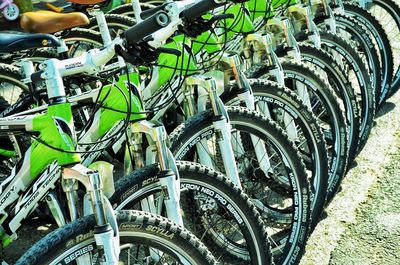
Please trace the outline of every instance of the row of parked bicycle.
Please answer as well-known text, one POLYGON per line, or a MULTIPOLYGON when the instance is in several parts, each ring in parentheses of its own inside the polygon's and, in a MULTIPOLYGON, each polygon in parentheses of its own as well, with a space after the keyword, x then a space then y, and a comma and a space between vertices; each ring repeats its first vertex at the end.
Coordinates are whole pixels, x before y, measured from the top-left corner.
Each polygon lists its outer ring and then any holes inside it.
POLYGON ((307 241, 327 204, 332 200, 344 176, 367 141, 376 111, 400 86, 399 62, 393 55, 399 49, 400 9, 392 0, 374 0, 357 3, 322 0, 300 2, 280 0, 270 2, 257 0, 201 0, 133 2, 121 5, 119 1, 73 0, 73 8, 85 12, 57 13, 48 11, 28 12, 21 16, 21 28, 27 32, 0 32, 0 233, 1 240, 0 259, 4 264, 174 264, 299 264, 307 241), (57 224, 58 228, 36 243, 16 261, 7 254, 21 227, 29 224, 33 215, 57 224))

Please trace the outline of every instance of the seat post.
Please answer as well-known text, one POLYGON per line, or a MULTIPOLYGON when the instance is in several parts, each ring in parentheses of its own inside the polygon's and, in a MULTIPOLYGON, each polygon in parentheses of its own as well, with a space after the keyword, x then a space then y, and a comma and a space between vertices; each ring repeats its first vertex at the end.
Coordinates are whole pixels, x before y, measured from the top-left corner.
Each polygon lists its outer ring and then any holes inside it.
POLYGON ((61 45, 57 47, 57 53, 60 55, 64 54, 68 52, 68 48, 64 40, 60 38, 59 37, 60 44, 61 45))
POLYGON ((142 19, 140 15, 142 11, 141 8, 140 4, 138 0, 132 0, 132 7, 134 11, 135 18, 138 24, 139 23, 143 20, 142 19))
POLYGON ((103 44, 104 46, 108 46, 111 42, 111 37, 107 24, 104 13, 101 10, 93 8, 91 8, 87 10, 88 12, 91 16, 95 16, 99 29, 103 42, 103 44))

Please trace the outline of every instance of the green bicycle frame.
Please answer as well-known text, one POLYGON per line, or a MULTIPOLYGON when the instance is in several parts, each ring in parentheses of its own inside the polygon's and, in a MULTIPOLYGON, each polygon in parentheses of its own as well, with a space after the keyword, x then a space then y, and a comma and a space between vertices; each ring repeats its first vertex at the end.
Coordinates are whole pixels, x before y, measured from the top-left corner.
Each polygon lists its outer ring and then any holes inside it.
MULTIPOLYGON (((47 113, 21 117, 10 117, 0 119, 0 125, 2 129, 11 131, 24 129, 27 131, 39 132, 38 140, 34 140, 25 154, 21 163, 16 165, 13 170, 11 175, 4 181, 0 187, 1 192, 0 199, 0 211, 1 217, 0 222, 3 223, 7 218, 9 214, 5 209, 17 200, 23 190, 30 186, 33 182, 39 178, 47 167, 50 172, 49 166, 54 164, 54 160, 59 165, 66 165, 79 163, 81 159, 80 155, 75 153, 76 143, 71 106, 69 103, 62 103, 49 106, 47 113), (64 151, 56 150, 47 146, 48 145, 64 151), (47 145, 40 142, 44 141, 47 145)), ((34 205, 36 191, 38 187, 34 186, 31 191, 26 194, 15 206, 16 212, 20 209, 34 205)), ((10 243, 11 239, 3 232, 0 236, 4 247, 10 243)), ((51 185, 55 178, 44 179, 37 185, 51 185)), ((16 228, 20 225, 16 223, 12 226, 16 228)))
POLYGON ((161 53, 157 61, 157 66, 153 70, 153 74, 152 78, 158 78, 157 84, 159 88, 163 86, 173 79, 174 75, 177 74, 191 75, 196 73, 198 69, 196 63, 195 59, 186 47, 190 47, 191 43, 189 38, 187 38, 183 35, 179 35, 172 38, 172 41, 164 45, 164 47, 179 50, 182 55, 178 56, 165 53, 161 53))
POLYGON ((128 112, 130 107, 129 121, 134 121, 146 119, 146 114, 143 113, 143 107, 139 96, 132 93, 128 88, 132 86, 139 87, 139 76, 137 72, 127 74, 122 74, 118 76, 118 81, 114 84, 105 85, 101 90, 99 97, 99 101, 102 105, 98 128, 97 137, 101 137, 117 123, 127 118, 128 112))

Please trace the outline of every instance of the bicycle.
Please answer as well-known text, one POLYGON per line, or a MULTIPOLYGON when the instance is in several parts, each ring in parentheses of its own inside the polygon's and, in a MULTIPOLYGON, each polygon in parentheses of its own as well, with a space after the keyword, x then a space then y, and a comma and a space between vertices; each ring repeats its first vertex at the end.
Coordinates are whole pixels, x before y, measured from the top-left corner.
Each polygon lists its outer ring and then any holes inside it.
POLYGON ((2 0, 2 2, 0 5, 0 10, 2 10, 3 15, 6 20, 12 21, 17 19, 20 13, 20 11, 17 5, 12 2, 14 1, 10 0, 2 0))

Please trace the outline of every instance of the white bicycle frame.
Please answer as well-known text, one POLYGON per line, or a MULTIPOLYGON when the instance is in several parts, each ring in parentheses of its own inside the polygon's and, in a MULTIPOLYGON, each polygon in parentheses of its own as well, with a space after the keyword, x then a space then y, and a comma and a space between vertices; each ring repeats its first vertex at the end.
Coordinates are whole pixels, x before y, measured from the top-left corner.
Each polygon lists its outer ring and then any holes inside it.
MULTIPOLYGON (((15 215, 12 220, 8 223, 9 230, 14 234, 20 226, 21 220, 25 219, 54 186, 56 181, 62 176, 63 189, 67 196, 69 205, 71 220, 75 220, 78 216, 74 199, 76 190, 76 185, 78 181, 83 184, 88 192, 88 196, 85 196, 88 205, 92 205, 92 208, 88 207, 85 208, 85 214, 95 213, 96 225, 101 226, 110 224, 113 229, 99 233, 95 233, 96 243, 102 246, 106 258, 104 264, 118 264, 119 248, 119 243, 118 228, 112 208, 106 197, 102 194, 102 181, 99 174, 79 164, 71 166, 64 166, 60 168, 56 162, 52 163, 45 172, 33 181, 30 172, 30 149, 26 153, 21 167, 15 166, 10 176, 1 184, 0 189, 1 193, 0 198, 0 212, 4 217, 3 221, 8 215, 5 207, 9 206, 20 197, 20 192, 23 192, 21 199, 17 204, 15 210, 15 215), (27 190, 30 185, 31 188, 27 190)), ((77 58, 60 61, 56 59, 45 60, 43 73, 40 75, 45 80, 49 98, 61 98, 65 97, 65 92, 63 84, 62 77, 68 75, 77 73, 83 69, 85 71, 90 71, 102 64, 106 63, 110 59, 109 54, 114 52, 109 47, 101 52, 92 51, 81 58, 77 58), (91 62, 91 66, 86 65, 82 62, 91 62)), ((33 120, 35 115, 28 116, 8 117, 0 119, 0 129, 4 130, 11 129, 24 129, 28 131, 33 131, 33 120)), ((51 194, 48 198, 49 204, 49 208, 55 213, 55 217, 59 225, 65 224, 65 220, 57 207, 58 203, 51 194)), ((85 264, 83 256, 78 263, 85 264)), ((32 73, 30 72, 25 74, 29 77, 32 73)), ((33 67, 23 67, 26 70, 33 67)), ((28 64, 33 64, 30 62, 24 62, 28 64)))
MULTIPOLYGON (((146 163, 148 164, 156 162, 156 153, 158 153, 160 166, 162 171, 172 170, 175 174, 167 174, 159 179, 162 187, 166 187, 167 195, 168 199, 164 201, 168 218, 179 224, 183 225, 183 223, 179 205, 180 189, 179 177, 173 156, 166 146, 167 135, 163 126, 153 122, 142 121, 132 123, 128 134, 146 133, 151 141, 156 144, 156 148, 149 147, 147 152, 146 163)), ((93 75, 100 73, 100 72, 122 67, 123 63, 120 57, 118 62, 104 67, 102 66, 115 55, 114 46, 123 42, 118 38, 112 41, 109 32, 103 12, 91 9, 90 13, 96 16, 102 37, 104 43, 108 43, 107 47, 101 51, 95 49, 87 52, 76 58, 61 61, 54 59, 58 70, 64 76, 80 73, 85 73, 93 75)), ((150 44, 154 47, 160 47, 170 35, 174 33, 181 22, 179 14, 186 6, 181 4, 180 7, 176 7, 168 12, 171 22, 165 29, 160 30, 153 34, 153 40, 150 44)), ((89 129, 83 133, 79 139, 80 143, 87 143, 99 140, 100 142, 91 147, 91 150, 100 149, 110 143, 112 139, 108 141, 100 141, 108 138, 122 125, 119 123, 112 128, 106 135, 99 139, 94 139, 99 125, 98 121, 99 116, 95 114, 95 120, 89 129)), ((73 104, 90 99, 94 101, 97 97, 99 90, 93 90, 69 98, 68 100, 73 104)), ((100 155, 100 152, 94 152, 85 156, 82 163, 88 165, 100 155)), ((152 212, 159 213, 160 210, 154 211, 155 207, 150 206, 151 198, 143 200, 142 204, 145 210, 152 212)), ((45 109, 47 106, 42 106, 33 111, 30 110, 17 114, 21 115, 45 109)), ((132 168, 130 160, 126 160, 127 162, 125 172, 129 172, 132 168)), ((122 136, 119 141, 113 146, 118 146, 123 140, 122 136)), ((189 3, 194 3, 194 1, 185 1, 189 3)))

